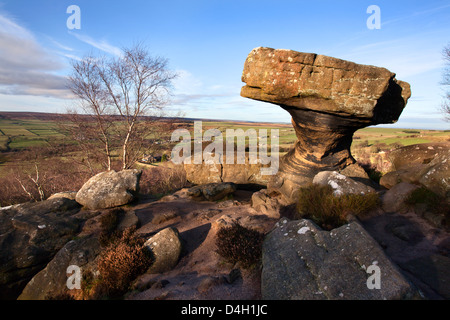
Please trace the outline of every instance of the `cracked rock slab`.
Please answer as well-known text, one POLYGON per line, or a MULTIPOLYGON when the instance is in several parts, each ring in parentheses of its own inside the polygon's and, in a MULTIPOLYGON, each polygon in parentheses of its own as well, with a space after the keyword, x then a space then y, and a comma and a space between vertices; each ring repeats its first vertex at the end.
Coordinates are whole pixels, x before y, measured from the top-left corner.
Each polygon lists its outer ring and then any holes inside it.
POLYGON ((376 242, 363 228, 356 220, 352 222, 329 232, 321 229, 311 221, 306 219, 298 220, 289 220, 283 217, 267 236, 263 245, 263 265, 261 285, 263 299, 278 300, 337 300, 341 299, 354 300, 378 300, 407 299, 415 297, 417 291, 388 258, 376 242), (369 267, 374 265, 380 269, 380 289, 369 289, 368 282, 372 283, 374 273, 369 267))

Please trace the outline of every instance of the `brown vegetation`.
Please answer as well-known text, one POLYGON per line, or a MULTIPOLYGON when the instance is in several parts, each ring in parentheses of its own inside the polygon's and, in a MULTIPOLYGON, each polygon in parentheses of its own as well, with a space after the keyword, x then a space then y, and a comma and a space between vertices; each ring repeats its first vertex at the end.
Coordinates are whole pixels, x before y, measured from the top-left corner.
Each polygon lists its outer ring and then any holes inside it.
POLYGON ((353 194, 345 194, 341 196, 334 196, 332 187, 328 185, 323 186, 315 184, 311 184, 310 186, 300 189, 297 204, 297 214, 296 219, 307 218, 312 220, 325 230, 331 230, 347 223, 347 218, 349 214, 360 215, 375 207, 379 204, 379 198, 377 193, 369 193, 365 195, 353 194))
POLYGON ((84 294, 84 299, 119 298, 128 291, 129 287, 135 279, 149 268, 153 261, 151 251, 144 245, 145 240, 137 236, 134 228, 129 228, 124 231, 121 236, 115 239, 101 252, 98 263, 98 270, 101 275, 97 279, 90 274, 86 274, 82 283, 82 287, 84 294))
POLYGON ((186 186, 187 182, 186 177, 186 173, 182 166, 153 166, 151 167, 147 167, 143 169, 140 181, 140 193, 143 194, 159 196, 178 190, 186 186))
POLYGON ((246 228, 237 223, 236 223, 230 227, 226 227, 222 228, 218 231, 216 241, 217 253, 229 262, 233 263, 240 262, 244 268, 248 268, 259 262, 261 258, 262 247, 262 243, 264 239, 264 234, 252 229, 246 228))
POLYGON ((6 206, 31 201, 40 201, 47 198, 54 193, 66 191, 77 191, 90 176, 82 167, 75 164, 72 161, 63 159, 58 152, 53 154, 44 148, 33 148, 31 149, 14 153, 14 161, 7 162, 2 169, 3 174, 0 178, 0 206, 6 206))

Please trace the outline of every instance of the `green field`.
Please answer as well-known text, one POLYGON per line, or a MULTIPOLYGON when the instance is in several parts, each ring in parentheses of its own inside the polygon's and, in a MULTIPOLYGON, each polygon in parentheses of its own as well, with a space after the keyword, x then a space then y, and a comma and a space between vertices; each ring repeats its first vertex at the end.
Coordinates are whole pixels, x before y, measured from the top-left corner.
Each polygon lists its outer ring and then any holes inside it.
POLYGON ((58 131, 57 123, 53 121, 31 120, 9 119, 0 119, 0 150, 15 149, 20 149, 32 147, 48 145, 49 141, 55 141, 65 136, 58 131))
MULTIPOLYGON (((17 150, 32 147, 45 146, 64 138, 66 138, 60 131, 56 122, 51 120, 27 119, 6 119, 2 118, 0 121, 0 150, 4 151, 8 149, 17 150)), ((388 128, 370 127, 357 131, 355 134, 352 148, 358 147, 359 144, 371 145, 404 146, 413 144, 450 141, 450 132, 446 131, 388 128)), ((271 130, 277 129, 279 133, 279 139, 280 149, 288 149, 293 146, 297 138, 291 124, 262 123, 230 121, 202 121, 203 134, 207 129, 217 129, 221 131, 225 138, 225 133, 227 129, 241 129, 245 131, 249 129, 254 129, 258 134, 260 129, 266 129, 268 134, 268 143, 271 144, 270 138, 271 130)), ((191 125, 191 133, 194 127, 191 125)), ((247 143, 251 142, 247 138, 247 143)))
POLYGON ((356 132, 354 136, 354 144, 357 144, 361 142, 367 141, 369 145, 380 144, 392 145, 397 144, 405 146, 409 145, 425 143, 432 143, 450 141, 450 132, 446 131, 429 130, 411 129, 404 129, 371 127, 362 129, 356 132))

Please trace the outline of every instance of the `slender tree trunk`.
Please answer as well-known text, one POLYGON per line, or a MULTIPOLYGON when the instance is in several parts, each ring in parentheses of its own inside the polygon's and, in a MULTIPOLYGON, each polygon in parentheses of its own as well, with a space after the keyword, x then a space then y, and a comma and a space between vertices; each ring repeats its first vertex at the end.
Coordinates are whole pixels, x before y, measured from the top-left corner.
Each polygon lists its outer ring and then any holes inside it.
POLYGON ((109 148, 109 144, 107 140, 105 143, 105 150, 107 158, 107 170, 110 171, 111 169, 111 156, 109 148))
POLYGON ((123 143, 122 164, 122 168, 123 170, 128 169, 128 146, 132 131, 134 126, 134 121, 128 128, 127 134, 123 143))

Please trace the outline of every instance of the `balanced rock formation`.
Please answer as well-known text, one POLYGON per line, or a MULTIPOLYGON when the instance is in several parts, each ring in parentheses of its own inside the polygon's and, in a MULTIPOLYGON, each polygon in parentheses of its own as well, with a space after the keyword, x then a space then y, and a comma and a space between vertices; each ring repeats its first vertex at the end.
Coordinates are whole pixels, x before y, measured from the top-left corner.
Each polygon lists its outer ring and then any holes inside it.
POLYGON ((117 172, 113 170, 99 173, 87 181, 78 192, 76 196, 76 201, 85 207, 93 210, 110 208, 124 205, 134 200, 139 191, 139 183, 142 172, 134 169, 117 172))
POLYGON ((247 84, 241 89, 241 96, 253 99, 277 104, 292 115, 292 121, 298 140, 294 148, 280 160, 279 172, 269 184, 269 188, 279 189, 288 199, 293 199, 295 190, 301 185, 311 182, 313 177, 320 171, 338 171, 356 162, 349 152, 354 132, 363 127, 384 123, 392 123, 397 121, 411 95, 410 84, 395 79, 395 74, 384 68, 358 64, 322 55, 285 50, 259 47, 255 49, 247 56, 241 80, 247 84))

